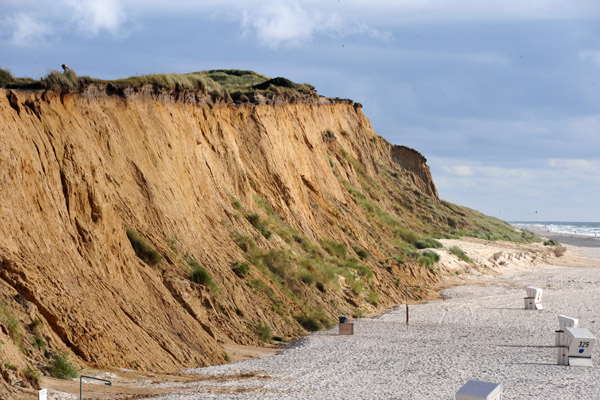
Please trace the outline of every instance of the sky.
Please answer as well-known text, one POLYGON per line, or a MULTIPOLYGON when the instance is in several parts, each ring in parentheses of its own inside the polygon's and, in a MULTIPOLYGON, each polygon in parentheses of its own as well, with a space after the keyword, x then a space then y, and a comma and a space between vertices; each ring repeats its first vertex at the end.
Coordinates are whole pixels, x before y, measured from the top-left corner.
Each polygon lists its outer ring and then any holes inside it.
POLYGON ((225 68, 249 69, 271 77, 283 76, 296 82, 313 84, 322 96, 350 98, 361 103, 376 132, 391 143, 413 147, 426 157, 441 198, 508 221, 600 221, 600 0, 263 0, 259 2, 203 0, 0 0, 0 67, 8 69, 15 75, 39 78, 66 63, 80 75, 109 79, 152 73, 178 73, 225 68))

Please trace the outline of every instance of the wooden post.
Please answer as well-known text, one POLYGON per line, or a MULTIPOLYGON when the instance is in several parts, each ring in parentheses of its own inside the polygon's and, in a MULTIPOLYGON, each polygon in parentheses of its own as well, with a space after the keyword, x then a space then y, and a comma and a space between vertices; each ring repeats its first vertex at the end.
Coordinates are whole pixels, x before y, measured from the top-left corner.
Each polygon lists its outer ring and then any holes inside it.
POLYGON ((411 288, 420 288, 420 286, 413 286, 407 285, 405 286, 406 302, 406 324, 408 327, 409 323, 409 309, 408 300, 409 298, 408 293, 408 289, 411 288))

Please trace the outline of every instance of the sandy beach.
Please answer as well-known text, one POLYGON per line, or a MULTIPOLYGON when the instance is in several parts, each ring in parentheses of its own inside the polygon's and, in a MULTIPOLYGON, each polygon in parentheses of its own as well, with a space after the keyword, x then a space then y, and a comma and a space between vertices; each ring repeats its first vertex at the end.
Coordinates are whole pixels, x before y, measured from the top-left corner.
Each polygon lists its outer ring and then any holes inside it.
MULTIPOLYGON (((595 334, 600 334, 600 248, 596 246, 580 247, 568 245, 564 257, 543 258, 544 247, 463 239, 443 241, 446 248, 457 243, 484 267, 470 269, 452 262, 441 251, 444 268, 461 271, 454 286, 442 291, 443 300, 410 306, 411 325, 406 325, 405 306, 400 306, 378 317, 354 319, 354 336, 338 336, 337 326, 325 331, 317 332, 287 345, 278 354, 212 367, 182 371, 185 378, 176 381, 167 379, 138 382, 144 393, 162 393, 151 398, 165 400, 224 399, 453 399, 456 392, 466 381, 473 379, 501 383, 505 399, 600 399, 600 351, 597 345, 592 352, 593 368, 557 366, 557 350, 554 346, 559 313, 579 318, 580 325, 595 334), (525 287, 530 285, 544 288, 543 311, 524 310, 525 287)), ((577 244, 590 242, 575 237, 577 244)))

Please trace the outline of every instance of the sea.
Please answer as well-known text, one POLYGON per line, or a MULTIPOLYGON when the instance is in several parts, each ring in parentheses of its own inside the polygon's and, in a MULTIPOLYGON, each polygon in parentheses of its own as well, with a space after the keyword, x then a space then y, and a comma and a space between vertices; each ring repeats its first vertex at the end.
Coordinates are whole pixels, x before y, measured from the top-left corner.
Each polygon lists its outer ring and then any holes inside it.
POLYGON ((529 227, 550 232, 566 234, 573 234, 594 237, 600 237, 600 222, 570 222, 548 221, 510 221, 509 223, 513 226, 519 228, 527 228, 529 227))

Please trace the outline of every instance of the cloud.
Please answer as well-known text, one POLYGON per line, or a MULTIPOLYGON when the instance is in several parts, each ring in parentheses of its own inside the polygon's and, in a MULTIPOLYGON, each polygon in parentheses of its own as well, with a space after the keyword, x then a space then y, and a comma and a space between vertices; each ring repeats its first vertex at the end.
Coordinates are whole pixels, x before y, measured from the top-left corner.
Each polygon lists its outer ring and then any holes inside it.
POLYGON ((14 46, 29 47, 37 45, 44 41, 52 32, 52 28, 46 23, 29 14, 23 13, 19 13, 13 16, 2 19, 2 23, 4 34, 10 37, 10 41, 14 46))
POLYGON ((519 178, 531 177, 533 175, 531 169, 525 168, 515 168, 492 166, 484 165, 478 162, 470 161, 466 161, 458 159, 446 158, 434 158, 433 161, 442 171, 449 175, 460 177, 471 177, 477 179, 496 179, 519 178))
POLYGON ((363 23, 349 22, 336 12, 322 7, 307 7, 307 2, 295 1, 282 2, 278 1, 269 1, 257 7, 247 8, 242 9, 242 26, 245 35, 255 35, 261 44, 272 48, 300 46, 310 42, 315 36, 322 35, 339 38, 354 35, 366 36, 378 40, 389 40, 392 36, 391 32, 377 29, 363 23))
POLYGON ((596 175, 600 175, 600 160, 588 159, 549 159, 546 164, 551 168, 563 171, 564 172, 576 174, 596 175))
POLYGON ((600 216, 595 200, 600 196, 600 159, 550 159, 538 160, 533 163, 515 168, 495 167, 454 158, 430 158, 429 161, 435 183, 441 198, 471 207, 490 215, 498 216, 507 220, 527 220, 533 218, 540 218, 548 220, 597 220, 600 216))
POLYGON ((297 46, 309 41, 316 32, 335 31, 339 25, 339 21, 335 15, 330 16, 327 18, 315 12, 310 12, 302 7, 296 2, 269 2, 259 7, 256 11, 244 9, 242 23, 246 34, 251 32, 255 33, 259 41, 264 45, 275 48, 285 45, 297 46))
POLYGON ((70 10, 70 17, 79 30, 90 35, 95 36, 101 31, 105 31, 115 35, 120 33, 122 26, 126 19, 126 13, 118 1, 114 0, 65 0, 66 5, 70 10))

